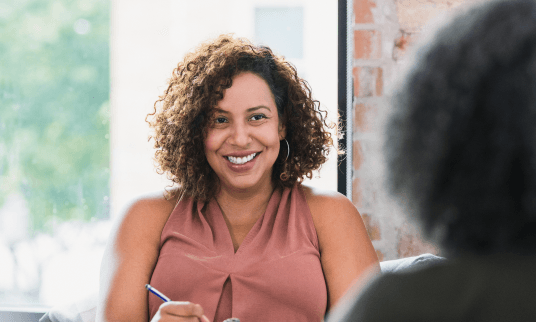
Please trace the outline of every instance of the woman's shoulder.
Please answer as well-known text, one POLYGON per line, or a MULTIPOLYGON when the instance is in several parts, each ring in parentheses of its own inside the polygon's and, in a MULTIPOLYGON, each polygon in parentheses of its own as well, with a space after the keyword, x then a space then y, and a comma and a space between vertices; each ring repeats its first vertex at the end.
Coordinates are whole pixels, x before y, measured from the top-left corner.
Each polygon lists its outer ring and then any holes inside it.
POLYGON ((360 214, 352 202, 344 195, 336 191, 301 185, 301 187, 305 195, 317 233, 320 235, 327 234, 339 233, 346 230, 350 227, 354 227, 357 220, 361 220, 360 214))
POLYGON ((179 192, 175 190, 171 191, 156 191, 142 194, 131 199, 122 212, 123 216, 142 213, 150 218, 150 215, 158 216, 173 210, 179 197, 179 192))
POLYGON ((134 235, 139 240, 148 238, 153 239, 159 238, 162 230, 174 208, 177 202, 179 194, 175 191, 169 192, 160 191, 158 192, 153 192, 140 195, 132 199, 123 209, 118 220, 116 233, 123 236, 134 235))
POLYGON ((322 212, 326 211, 330 212, 339 211, 356 211, 356 209, 352 202, 344 195, 336 191, 332 190, 318 188, 305 185, 301 184, 301 188, 305 195, 308 204, 312 212, 322 212))
POLYGON ((347 197, 335 191, 312 188, 304 186, 303 190, 306 196, 318 237, 319 247, 322 265, 328 286, 331 306, 335 304, 355 280, 364 278, 366 273, 379 270, 378 260, 373 246, 369 238, 363 221, 356 207, 347 197))
POLYGON ((107 316, 106 320, 111 320, 125 319, 125 314, 131 314, 130 320, 147 314, 143 304, 147 301, 145 289, 138 287, 149 282, 158 257, 162 230, 175 206, 177 198, 167 198, 164 192, 145 194, 132 199, 130 203, 125 206, 116 220, 113 230, 108 241, 101 265, 100 301, 98 307, 98 316, 107 316))

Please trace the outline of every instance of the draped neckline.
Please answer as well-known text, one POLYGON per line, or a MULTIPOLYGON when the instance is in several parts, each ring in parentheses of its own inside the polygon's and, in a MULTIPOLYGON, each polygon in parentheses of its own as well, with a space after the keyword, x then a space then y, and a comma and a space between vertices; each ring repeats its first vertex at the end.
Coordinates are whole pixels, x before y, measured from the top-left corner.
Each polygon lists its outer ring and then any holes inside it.
POLYGON ((209 202, 205 210, 205 215, 210 213, 213 217, 214 225, 213 229, 218 230, 223 239, 225 251, 226 254, 238 256, 247 250, 248 247, 258 234, 261 229, 263 222, 271 217, 276 215, 279 202, 281 198, 281 189, 275 188, 272 193, 268 202, 265 210, 256 220, 254 224, 240 244, 235 253, 231 232, 225 220, 223 212, 216 198, 212 198, 209 202))

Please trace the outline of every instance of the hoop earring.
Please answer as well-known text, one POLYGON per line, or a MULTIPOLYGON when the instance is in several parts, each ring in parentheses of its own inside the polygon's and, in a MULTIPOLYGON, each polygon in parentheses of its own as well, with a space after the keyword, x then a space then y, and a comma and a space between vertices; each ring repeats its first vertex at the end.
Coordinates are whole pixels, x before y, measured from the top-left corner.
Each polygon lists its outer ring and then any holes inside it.
POLYGON ((286 138, 284 138, 285 143, 286 141, 287 147, 287 155, 284 161, 283 162, 283 163, 287 161, 289 156, 290 148, 289 144, 286 138))

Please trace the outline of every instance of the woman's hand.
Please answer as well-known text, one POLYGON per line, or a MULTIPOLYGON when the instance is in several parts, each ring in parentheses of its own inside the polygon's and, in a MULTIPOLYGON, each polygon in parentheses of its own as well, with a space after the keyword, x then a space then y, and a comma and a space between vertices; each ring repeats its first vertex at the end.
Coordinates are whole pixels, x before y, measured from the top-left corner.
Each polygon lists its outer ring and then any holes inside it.
POLYGON ((150 322, 158 322, 156 321, 165 322, 171 321, 178 322, 210 322, 208 318, 204 314, 203 308, 198 304, 196 304, 189 302, 170 301, 162 304, 153 318, 150 322))

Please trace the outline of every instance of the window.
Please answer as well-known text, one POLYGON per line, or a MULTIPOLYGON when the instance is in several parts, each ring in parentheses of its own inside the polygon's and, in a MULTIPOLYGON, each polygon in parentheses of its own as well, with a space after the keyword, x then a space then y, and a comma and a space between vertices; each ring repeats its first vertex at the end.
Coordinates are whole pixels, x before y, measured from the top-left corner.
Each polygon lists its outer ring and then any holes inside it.
POLYGON ((109 218, 109 113, 109 4, 107 0, 74 2, 66 0, 49 1, 30 0, 2 2, 0 8, 0 132, 0 264, 0 305, 51 305, 57 302, 62 284, 79 281, 64 272, 72 271, 79 264, 72 254, 91 254, 82 248, 95 246, 95 235, 99 221, 109 218), (80 239, 85 235, 89 240, 80 239))
POLYGON ((262 7, 260 8, 255 8, 255 40, 260 44, 264 44, 270 46, 273 50, 282 54, 287 58, 296 59, 303 59, 303 7, 297 7, 293 8, 287 7, 262 7))

